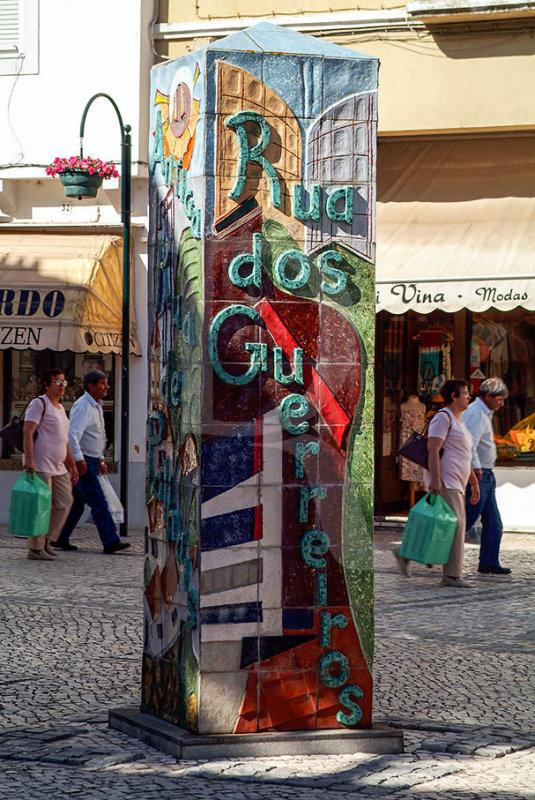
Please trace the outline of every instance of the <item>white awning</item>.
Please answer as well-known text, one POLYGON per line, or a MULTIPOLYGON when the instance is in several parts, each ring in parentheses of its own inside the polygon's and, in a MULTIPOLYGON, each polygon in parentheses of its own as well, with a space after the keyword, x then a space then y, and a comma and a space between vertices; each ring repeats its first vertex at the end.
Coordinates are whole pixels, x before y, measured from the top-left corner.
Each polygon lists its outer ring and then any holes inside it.
MULTIPOLYGON (((105 353, 122 353, 122 238, 110 235, 42 234, 0 233, 0 349, 23 349, 105 353)), ((130 353, 141 355, 135 332, 134 318, 131 311, 130 340, 130 353)))
POLYGON ((409 145, 381 145, 379 153, 379 200, 377 210, 377 309, 399 314, 410 309, 425 313, 438 309, 452 313, 465 307, 478 313, 493 307, 504 312, 519 307, 535 311, 535 139, 469 141, 467 142, 414 142, 409 145))

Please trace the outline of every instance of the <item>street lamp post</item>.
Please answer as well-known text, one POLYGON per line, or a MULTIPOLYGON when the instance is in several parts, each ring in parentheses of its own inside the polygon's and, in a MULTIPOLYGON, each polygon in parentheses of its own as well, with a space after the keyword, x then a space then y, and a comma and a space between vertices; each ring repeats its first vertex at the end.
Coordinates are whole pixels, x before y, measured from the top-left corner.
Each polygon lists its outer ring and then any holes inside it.
POLYGON ((129 443, 129 372, 130 316, 130 242, 131 220, 131 125, 124 125, 118 106, 112 97, 105 93, 97 93, 90 98, 83 111, 80 127, 80 156, 83 157, 83 142, 86 116, 91 105, 98 97, 104 97, 112 104, 117 115, 121 131, 121 218, 123 226, 123 275, 121 373, 121 437, 120 460, 120 497, 124 512, 124 519, 120 527, 120 536, 128 536, 128 465, 129 443))

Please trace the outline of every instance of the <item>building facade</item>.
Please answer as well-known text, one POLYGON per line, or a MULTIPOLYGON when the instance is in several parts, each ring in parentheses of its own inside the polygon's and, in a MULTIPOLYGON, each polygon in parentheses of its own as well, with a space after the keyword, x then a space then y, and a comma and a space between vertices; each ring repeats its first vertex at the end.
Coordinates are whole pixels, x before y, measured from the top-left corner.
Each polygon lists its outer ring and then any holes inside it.
MULTIPOLYGON (((108 373, 112 390, 104 405, 108 442, 106 454, 112 474, 117 471, 120 449, 122 282, 122 239, 120 179, 105 180, 94 199, 67 198, 59 179, 46 176, 45 169, 56 157, 78 156, 80 122, 85 105, 94 94, 104 92, 114 99, 125 123, 132 126, 132 218, 131 261, 133 296, 129 362, 130 378, 129 428, 130 526, 144 526, 144 498, 132 488, 144 483, 146 446, 147 327, 146 309, 148 81, 153 57, 149 29, 152 10, 141 0, 120 0, 112 4, 97 0, 88 6, 56 0, 2 0, 0 7, 0 99, 4 113, 0 122, 0 386, 0 412, 3 425, 14 414, 21 414, 29 400, 41 392, 41 373, 54 365, 63 369, 69 382, 65 403, 67 411, 82 391, 83 375, 93 367, 108 373)), ((85 127, 84 155, 121 163, 121 131, 114 107, 101 97, 90 106, 85 127)), ((3 445, 0 463, 0 493, 7 498, 21 464, 21 456, 3 445)), ((8 504, 2 504, 0 521, 7 520, 8 504)))
POLYGON ((252 9, 244 0, 185 2, 169 0, 154 30, 156 48, 164 58, 175 57, 263 19, 377 56, 380 60, 377 179, 377 407, 375 512, 380 515, 406 511, 421 488, 421 475, 408 471, 395 454, 403 436, 401 406, 413 395, 420 405, 417 420, 423 422, 440 407, 439 384, 449 377, 467 377, 475 393, 482 379, 496 374, 505 379, 511 392, 503 413, 494 420, 499 447, 498 496, 506 530, 534 530, 528 511, 535 499, 535 360, 532 353, 535 328, 534 248, 535 98, 527 80, 534 67, 535 8, 532 2, 473 0, 467 2, 415 0, 405 3, 371 0, 363 11, 342 0, 335 0, 327 10, 322 0, 297 0, 284 11, 264 0, 252 9))

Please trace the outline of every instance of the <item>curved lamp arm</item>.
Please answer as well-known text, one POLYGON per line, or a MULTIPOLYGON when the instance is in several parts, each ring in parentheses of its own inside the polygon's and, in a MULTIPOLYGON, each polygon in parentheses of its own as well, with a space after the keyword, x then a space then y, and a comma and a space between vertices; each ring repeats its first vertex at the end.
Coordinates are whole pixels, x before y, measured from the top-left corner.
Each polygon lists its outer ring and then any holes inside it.
POLYGON ((97 93, 90 98, 85 107, 82 116, 80 126, 80 156, 83 157, 83 142, 86 118, 90 107, 95 100, 100 97, 103 97, 110 101, 116 112, 121 130, 122 139, 124 140, 124 136, 131 131, 131 126, 127 125, 124 125, 120 111, 116 103, 111 96, 105 93, 97 93))

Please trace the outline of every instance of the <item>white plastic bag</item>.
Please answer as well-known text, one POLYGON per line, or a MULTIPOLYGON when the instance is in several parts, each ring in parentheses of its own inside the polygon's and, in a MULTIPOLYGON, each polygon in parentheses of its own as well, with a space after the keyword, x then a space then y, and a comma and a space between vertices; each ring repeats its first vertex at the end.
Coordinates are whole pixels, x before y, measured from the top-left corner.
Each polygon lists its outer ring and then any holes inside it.
POLYGON ((106 474, 99 474, 98 477, 107 505, 113 520, 117 524, 124 522, 124 511, 120 501, 113 487, 106 474))

